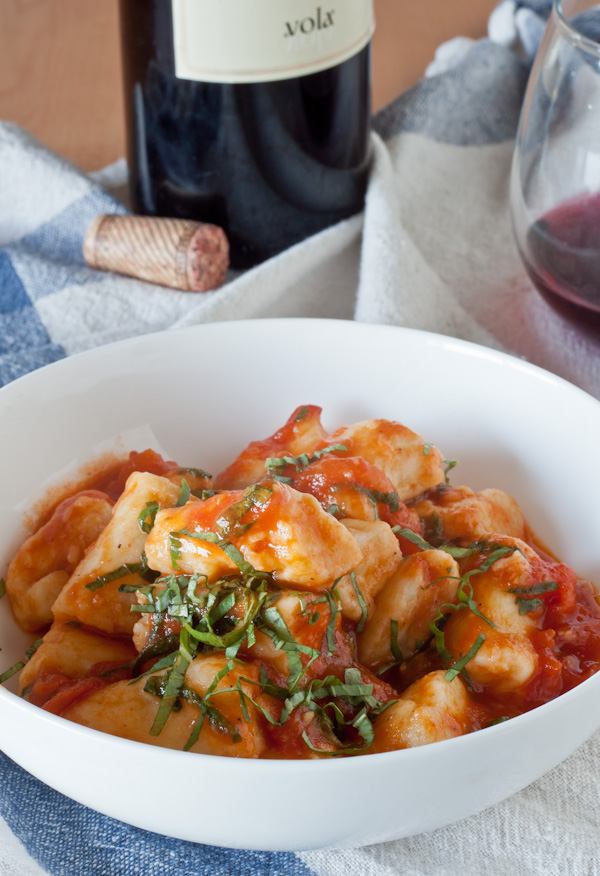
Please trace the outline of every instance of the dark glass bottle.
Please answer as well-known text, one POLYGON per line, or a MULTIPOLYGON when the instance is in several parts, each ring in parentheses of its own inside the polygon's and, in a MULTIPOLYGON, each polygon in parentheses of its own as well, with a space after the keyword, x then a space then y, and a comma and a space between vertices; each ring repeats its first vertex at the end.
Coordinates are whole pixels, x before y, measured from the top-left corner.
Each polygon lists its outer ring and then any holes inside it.
MULTIPOLYGON (((232 267, 250 267, 314 233, 363 209, 369 158, 370 90, 369 44, 341 62, 316 72, 272 81, 208 82, 177 77, 175 71, 173 0, 120 0, 120 8, 132 208, 140 214, 190 218, 223 226, 230 240, 232 267)), ((314 16, 303 20, 321 25, 326 13, 333 24, 337 10, 316 6, 314 16)), ((213 0, 224 8, 227 0, 213 0)), ((337 0, 338 7, 348 0, 337 0)))

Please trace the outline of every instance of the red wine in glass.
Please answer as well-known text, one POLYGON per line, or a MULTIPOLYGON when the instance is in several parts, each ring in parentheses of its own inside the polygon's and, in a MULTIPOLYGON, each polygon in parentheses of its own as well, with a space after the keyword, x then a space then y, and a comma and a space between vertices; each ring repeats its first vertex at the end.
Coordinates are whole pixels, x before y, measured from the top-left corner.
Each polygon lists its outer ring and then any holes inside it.
POLYGON ((578 196, 562 203, 552 209, 530 227, 527 233, 524 261, 532 281, 549 302, 568 315, 591 325, 600 326, 600 192, 578 196))

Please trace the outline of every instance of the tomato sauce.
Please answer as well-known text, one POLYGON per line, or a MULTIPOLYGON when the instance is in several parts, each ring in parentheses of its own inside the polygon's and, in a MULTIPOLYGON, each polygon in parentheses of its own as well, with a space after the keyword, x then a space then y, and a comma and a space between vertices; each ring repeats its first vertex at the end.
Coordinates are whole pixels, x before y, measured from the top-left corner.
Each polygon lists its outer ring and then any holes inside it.
MULTIPOLYGON (((401 502, 387 474, 363 458, 328 449, 308 459, 290 462, 264 471, 265 460, 302 447, 304 441, 325 440, 318 406, 298 407, 283 428, 265 441, 253 442, 217 480, 224 484, 263 468, 256 496, 248 502, 246 489, 219 491, 208 499, 161 510, 170 533, 191 538, 194 549, 223 559, 219 575, 227 576, 228 587, 240 568, 216 541, 237 547, 251 525, 254 551, 275 552, 273 533, 282 520, 288 524, 290 492, 298 504, 316 507, 315 502, 296 493, 309 494, 336 519, 381 520, 394 528, 404 557, 423 550, 423 535, 433 539, 414 509, 401 502), (220 533, 214 542, 194 538, 188 531, 220 533)), ((351 723, 364 705, 359 697, 314 698, 322 711, 300 703, 284 721, 286 698, 304 689, 309 696, 337 678, 342 686, 360 673, 360 687, 368 689, 381 707, 396 701, 408 687, 432 672, 449 670, 447 654, 442 657, 431 640, 417 646, 421 650, 404 662, 401 656, 377 674, 357 661, 357 625, 343 618, 330 579, 325 578, 312 592, 298 583, 286 593, 295 595, 301 608, 284 622, 296 646, 294 666, 304 669, 300 680, 291 692, 286 690, 289 679, 281 674, 282 665, 276 658, 252 658, 252 645, 245 641, 236 657, 246 661, 255 704, 263 714, 256 717, 267 740, 267 758, 300 758, 344 752, 339 746, 353 746, 359 752, 364 741, 351 723), (324 715, 339 718, 336 738, 324 715), (272 685, 255 682, 260 669, 266 676, 272 685)), ((551 555, 528 531, 519 548, 529 564, 527 587, 497 578, 506 593, 513 593, 521 614, 527 614, 528 639, 538 664, 528 681, 515 690, 496 692, 470 678, 468 661, 459 673, 469 692, 469 705, 462 719, 463 732, 469 732, 538 707, 578 685, 600 669, 600 601, 592 583, 578 580, 574 571, 551 555)), ((26 691, 27 700, 56 715, 115 681, 131 678, 132 667, 114 662, 96 664, 81 679, 50 672, 42 673, 26 691)), ((154 451, 142 451, 100 473, 80 495, 107 496, 115 503, 133 471, 169 476, 180 470, 176 463, 167 461, 154 451)), ((179 649, 180 621, 175 617, 150 615, 144 644, 142 622, 136 633, 142 655, 135 663, 136 674, 149 671, 158 659, 179 649)), ((472 601, 459 611, 473 611, 473 594, 478 571, 489 560, 493 545, 481 550, 459 560, 462 594, 472 601)), ((323 541, 329 564, 341 536, 315 520, 302 521, 302 532, 313 550, 318 537, 323 541)), ((243 621, 242 602, 217 619, 230 629, 243 621)), ((61 531, 62 505, 48 528, 48 543, 61 531)), ((278 605, 277 579, 274 574, 267 605, 278 605)), ((162 524, 157 520, 143 547, 149 549, 162 524)), ((444 609, 437 620, 439 632, 444 630, 444 609)), ((328 525, 342 529, 329 517, 319 512, 328 525)), ((170 545, 174 573, 179 574, 170 545)), ((74 497, 63 503, 67 510, 74 497)))
POLYGON ((140 452, 132 451, 126 461, 119 463, 105 471, 92 482, 91 487, 108 495, 113 501, 117 500, 123 491, 128 477, 134 472, 146 472, 162 476, 168 476, 180 468, 175 462, 165 461, 160 454, 150 449, 140 452))
POLYGON ((131 669, 118 662, 102 662, 93 666, 85 678, 74 678, 56 673, 49 673, 36 679, 28 693, 27 697, 29 701, 47 711, 59 715, 75 703, 110 684, 120 680, 131 678, 131 669))

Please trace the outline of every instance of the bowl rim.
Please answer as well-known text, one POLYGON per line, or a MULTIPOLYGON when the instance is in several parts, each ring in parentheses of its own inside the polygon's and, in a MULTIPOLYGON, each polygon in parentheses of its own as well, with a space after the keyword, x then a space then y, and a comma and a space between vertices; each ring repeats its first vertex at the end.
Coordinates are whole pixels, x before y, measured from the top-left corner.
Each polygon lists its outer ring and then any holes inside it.
MULTIPOLYGON (((109 357, 112 351, 130 348, 138 343, 145 345, 171 334, 191 335, 217 331, 246 331, 249 324, 266 330, 279 328, 283 325, 309 330, 316 327, 325 331, 333 325, 341 327, 344 332, 369 332, 412 337, 441 350, 487 360, 503 367, 524 372, 556 389, 579 397, 583 403, 590 404, 600 412, 600 401, 576 385, 542 367, 504 351, 486 347, 474 342, 425 330, 401 326, 359 322, 350 320, 298 317, 253 320, 235 320, 176 327, 119 340, 70 355, 23 375, 0 388, 0 399, 19 391, 21 387, 46 379, 46 374, 72 368, 79 360, 109 357)), ((335 771, 348 768, 348 762, 373 764, 373 760, 389 762, 394 758, 418 760, 434 747, 447 753, 468 744, 473 737, 499 735, 525 723, 562 707, 565 702, 577 699, 594 684, 600 685, 600 671, 567 692, 511 719, 461 736, 413 748, 354 756, 341 756, 303 760, 288 759, 232 758, 221 755, 201 754, 200 764, 207 757, 224 765, 228 763, 243 763, 247 769, 282 769, 281 764, 294 771, 303 770, 335 771), (268 763, 278 765, 265 768, 268 763)), ((118 746, 130 751, 148 752, 148 743, 123 738, 81 725, 47 712, 22 699, 16 694, 0 685, 0 713, 3 700, 13 709, 23 710, 25 715, 36 715, 36 719, 64 729, 74 735, 98 741, 100 737, 109 745, 118 746)), ((162 752, 161 757, 169 759, 187 757, 186 764, 190 766, 189 752, 155 746, 150 746, 162 752)))
POLYGON ((559 388, 580 394, 596 404, 600 401, 585 390, 563 377, 520 356, 472 341, 427 330, 398 325, 364 322, 339 318, 297 317, 271 317, 258 319, 225 320, 208 323, 200 323, 189 326, 178 326, 121 339, 75 352, 26 373, 0 387, 0 395, 8 394, 15 387, 20 387, 37 380, 43 375, 71 367, 70 363, 105 355, 138 344, 144 344, 175 334, 185 335, 213 331, 233 330, 246 331, 249 325, 275 329, 283 325, 308 328, 313 327, 324 329, 332 325, 342 327, 343 331, 369 332, 387 334, 398 334, 421 339, 426 343, 438 348, 491 361, 509 368, 523 371, 559 388))

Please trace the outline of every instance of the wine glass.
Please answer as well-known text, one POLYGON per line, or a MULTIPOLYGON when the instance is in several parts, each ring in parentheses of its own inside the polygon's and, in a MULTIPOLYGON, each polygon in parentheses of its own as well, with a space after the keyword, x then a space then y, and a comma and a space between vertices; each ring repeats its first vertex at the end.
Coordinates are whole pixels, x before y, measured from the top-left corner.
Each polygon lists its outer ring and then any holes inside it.
POLYGON ((600 326, 600 4, 591 0, 554 0, 548 24, 531 73, 522 109, 511 174, 511 207, 514 230, 521 257, 532 281, 548 301, 562 312, 595 326, 600 326))

